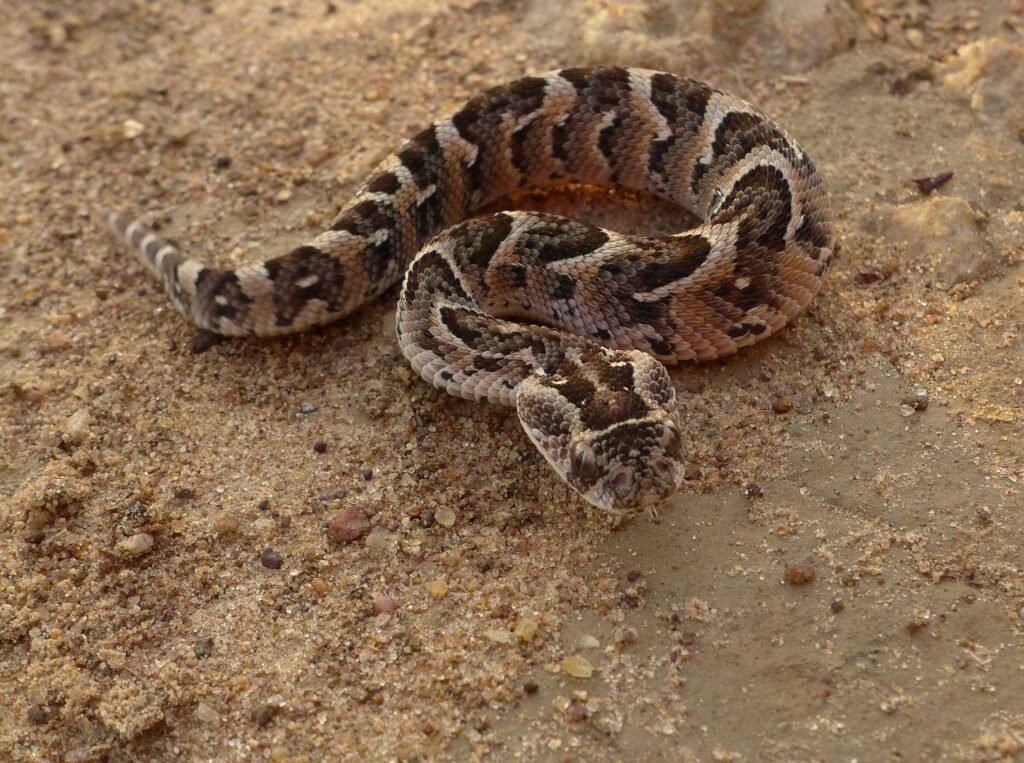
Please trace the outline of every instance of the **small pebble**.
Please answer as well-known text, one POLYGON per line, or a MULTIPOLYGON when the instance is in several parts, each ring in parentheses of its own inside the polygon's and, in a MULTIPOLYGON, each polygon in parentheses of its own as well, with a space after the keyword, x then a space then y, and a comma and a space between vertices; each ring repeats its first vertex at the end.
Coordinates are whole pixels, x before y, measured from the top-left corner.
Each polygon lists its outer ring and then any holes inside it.
POLYGON ((138 533, 122 540, 117 545, 118 550, 126 555, 137 556, 147 553, 154 546, 154 538, 150 535, 146 533, 138 533))
POLYGON ((787 584, 794 585, 804 585, 813 582, 816 577, 816 572, 812 566, 805 564, 786 564, 785 568, 784 577, 787 584))
POLYGON ((512 643, 514 634, 506 629, 488 629, 483 632, 483 636, 487 639, 495 643, 508 644, 512 643))
POLYGON ((627 581, 632 582, 636 582, 641 576, 641 571, 633 569, 627 572, 626 577, 627 581))
POLYGON ((910 621, 906 624, 906 628, 909 634, 913 636, 917 634, 927 627, 931 620, 931 615, 927 612, 923 612, 915 611, 910 621))
POLYGON ((523 685, 524 692, 529 695, 535 694, 539 690, 539 686, 536 682, 530 681, 526 681, 523 685))
POLYGON ((280 707, 275 704, 265 703, 256 707, 251 711, 250 716, 251 720, 261 727, 265 726, 280 712, 280 707))
POLYGON ((598 639, 592 635, 586 634, 580 637, 578 644, 581 649, 595 649, 599 647, 600 643, 598 639))
POLYGON ((950 181, 954 175, 954 171, 944 171, 936 175, 913 179, 912 181, 917 187, 922 194, 927 195, 940 188, 950 181))
POLYGON ((46 723, 49 719, 49 712, 45 706, 36 704, 28 708, 27 715, 29 722, 35 725, 41 725, 46 723))
POLYGON ((318 441, 313 444, 313 449, 316 453, 321 454, 325 453, 327 450, 327 444, 322 441, 318 441))
POLYGON ((562 664, 562 669, 571 676, 578 678, 590 678, 593 674, 594 669, 592 664, 586 659, 580 656, 572 655, 563 659, 562 664))
POLYGON ((317 406, 311 402, 307 401, 300 402, 300 412, 304 414, 308 414, 317 411, 317 406))
POLYGON ((336 487, 322 493, 317 498, 322 502, 328 502, 342 499, 346 496, 347 492, 344 487, 336 487))
POLYGON ((906 30, 904 34, 907 41, 911 46, 917 49, 921 49, 923 46, 925 41, 924 34, 919 28, 911 28, 906 30))
POLYGON ((773 402, 772 409, 775 413, 780 414, 788 413, 793 407, 793 401, 791 396, 787 395, 783 395, 776 398, 773 402))
POLYGON ((837 614, 841 612, 845 609, 845 603, 840 599, 835 599, 830 602, 830 610, 833 614, 837 614))
POLYGON ((901 402, 901 414, 906 407, 912 409, 911 414, 915 411, 923 411, 927 409, 929 404, 929 394, 927 388, 919 387, 914 389, 913 394, 905 397, 901 402))
POLYGON ((566 712, 566 718, 569 723, 579 723, 585 721, 589 715, 585 705, 579 701, 573 700, 566 712))
POLYGON ((90 427, 91 419, 88 410, 84 409, 80 409, 70 416, 64 428, 64 435, 68 443, 75 445, 80 445, 87 439, 90 433, 90 427))
POLYGON ((280 569, 283 565, 283 559, 280 554, 270 547, 268 547, 263 549, 260 556, 260 562, 265 568, 272 569, 280 569))
POLYGON ((42 530, 31 530, 23 536, 24 542, 35 545, 42 543, 45 538, 45 532, 42 530))
POLYGON ((134 119, 128 119, 123 122, 122 128, 124 137, 127 139, 132 139, 141 135, 145 128, 143 124, 134 119))
POLYGON ((451 509, 447 507, 442 507, 436 511, 434 517, 437 523, 446 528, 450 528, 455 524, 456 518, 455 512, 451 509))
POLYGON ((212 655, 213 651, 213 640, 210 638, 205 638, 195 642, 193 647, 196 658, 203 659, 212 655))
POLYGON ((441 579, 425 582, 424 587, 431 596, 436 599, 443 598, 447 593, 449 589, 447 582, 441 579))
POLYGON ((394 612, 397 608, 397 602, 391 596, 380 594, 374 597, 374 608, 375 614, 390 613, 394 612))
POLYGON ((204 723, 210 724, 215 723, 219 720, 219 716, 212 706, 204 702, 199 702, 196 708, 195 714, 197 718, 204 723))
POLYGON ((617 648, 622 649, 625 647, 636 643, 638 636, 636 629, 630 626, 622 626, 615 633, 614 641, 617 648))
POLYGON ((269 498, 265 498, 258 501, 257 508, 263 511, 269 510, 271 506, 271 502, 269 498))
POLYGON ((373 528, 365 538, 364 544, 368 549, 381 550, 385 549, 391 545, 393 538, 393 534, 384 528, 379 526, 373 528))
POLYGON ((372 469, 367 468, 362 472, 362 477, 364 481, 370 481, 373 477, 373 473, 372 469))
POLYGON ((49 511, 45 509, 30 509, 27 515, 26 523, 29 528, 33 530, 38 530, 50 526, 54 520, 54 515, 49 511))
POLYGON ((232 164, 232 160, 231 156, 224 154, 216 156, 214 163, 215 169, 222 170, 229 168, 232 164))
POLYGON ((223 341, 224 337, 207 330, 199 330, 193 337, 189 343, 189 351, 193 354, 202 354, 223 341))
POLYGON ((327 533, 330 540, 336 543, 350 543, 367 535, 372 528, 370 520, 366 513, 359 507, 349 507, 330 517, 327 524, 327 533))
POLYGON ((237 516, 229 512, 220 512, 215 515, 213 523, 214 528, 218 535, 227 535, 236 532, 240 525, 240 521, 237 516))
POLYGON ((522 618, 516 625, 513 632, 517 639, 524 643, 529 643, 533 642, 539 629, 539 624, 536 620, 529 618, 522 618))
POLYGON ((763 490, 759 484, 755 482, 750 482, 745 485, 744 490, 746 497, 751 498, 756 498, 763 497, 763 490))

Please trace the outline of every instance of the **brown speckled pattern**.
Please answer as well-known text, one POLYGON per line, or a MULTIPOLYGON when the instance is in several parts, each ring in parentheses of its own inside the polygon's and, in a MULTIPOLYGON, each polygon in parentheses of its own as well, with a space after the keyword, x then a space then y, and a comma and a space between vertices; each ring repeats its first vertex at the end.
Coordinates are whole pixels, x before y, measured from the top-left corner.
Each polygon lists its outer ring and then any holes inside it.
POLYGON ((819 290, 834 247, 828 202, 820 177, 810 159, 779 127, 745 102, 696 81, 647 70, 606 67, 568 69, 492 88, 419 133, 372 173, 324 234, 282 256, 232 270, 216 270, 187 259, 176 248, 115 213, 106 218, 164 284, 175 306, 199 326, 220 334, 269 336, 296 332, 344 317, 406 275, 397 310, 401 350, 423 378, 457 396, 516 405, 525 431, 560 475, 594 505, 616 512, 652 505, 676 492, 683 470, 672 383, 659 361, 707 360, 728 355, 781 329, 819 290), (619 186, 660 196, 696 214, 703 224, 672 236, 638 239, 547 214, 514 212, 467 220, 474 210, 516 189, 567 183, 619 186))

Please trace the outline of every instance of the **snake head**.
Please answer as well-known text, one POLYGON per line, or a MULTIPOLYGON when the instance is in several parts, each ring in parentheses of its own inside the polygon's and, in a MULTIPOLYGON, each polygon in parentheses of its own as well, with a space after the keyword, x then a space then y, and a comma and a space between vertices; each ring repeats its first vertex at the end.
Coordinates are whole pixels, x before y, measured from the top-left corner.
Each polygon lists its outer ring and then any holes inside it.
POLYGON ((530 376, 519 385, 516 404, 521 423, 531 440, 563 479, 591 504, 614 514, 631 514, 667 499, 678 490, 683 474, 682 440, 676 418, 675 390, 665 367, 649 355, 638 351, 623 352, 599 348, 587 348, 576 357, 571 357, 555 373, 530 376))

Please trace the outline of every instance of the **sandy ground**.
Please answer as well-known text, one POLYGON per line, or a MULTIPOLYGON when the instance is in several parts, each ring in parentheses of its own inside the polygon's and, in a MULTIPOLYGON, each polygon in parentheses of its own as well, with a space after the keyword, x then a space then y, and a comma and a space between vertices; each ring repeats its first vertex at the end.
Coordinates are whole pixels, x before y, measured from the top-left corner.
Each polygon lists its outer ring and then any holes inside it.
MULTIPOLYGON (((639 3, 420 2, 13 0, 0 7, 0 389, 0 759, 21 761, 443 759, 780 761, 987 760, 1024 756, 1024 519, 1022 512, 1024 209, 1024 11, 1019 1, 746 0, 639 3), (97 205, 143 214, 199 257, 251 260, 302 241, 330 218, 362 176, 409 134, 484 86, 561 65, 601 61, 674 69, 742 94, 775 116, 815 158, 832 190, 842 248, 823 294, 790 330, 733 360, 675 371, 687 428, 688 483, 654 523, 642 518, 615 529, 560 486, 507 411, 450 399, 411 377, 393 341, 393 298, 368 307, 349 321, 289 340, 225 342, 194 354, 193 330, 92 216, 97 205), (364 536, 344 544, 326 532, 338 512, 365 513, 364 536), (911 180, 949 171, 954 178, 927 197, 911 180)), ((672 215, 637 199, 575 192, 518 200, 638 232, 672 227, 672 215)))

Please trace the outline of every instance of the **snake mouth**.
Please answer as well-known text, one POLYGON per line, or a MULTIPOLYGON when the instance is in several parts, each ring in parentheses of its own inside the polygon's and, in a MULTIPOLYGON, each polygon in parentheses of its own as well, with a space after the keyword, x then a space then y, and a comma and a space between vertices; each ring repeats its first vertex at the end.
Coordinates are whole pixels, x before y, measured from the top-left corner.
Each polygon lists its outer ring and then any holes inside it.
POLYGON ((682 480, 682 468, 665 459, 663 463, 646 463, 642 472, 630 465, 624 465, 609 473, 606 478, 592 488, 584 497, 599 508, 616 513, 622 512, 635 513, 666 500, 676 493, 682 480))

